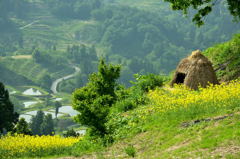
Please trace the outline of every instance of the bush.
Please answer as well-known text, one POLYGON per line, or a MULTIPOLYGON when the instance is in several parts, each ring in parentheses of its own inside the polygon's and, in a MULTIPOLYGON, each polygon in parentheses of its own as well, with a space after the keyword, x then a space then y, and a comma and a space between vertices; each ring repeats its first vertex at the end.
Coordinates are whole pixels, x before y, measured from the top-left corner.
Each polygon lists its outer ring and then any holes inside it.
POLYGON ((124 149, 126 154, 131 157, 135 157, 136 155, 136 151, 133 145, 130 145, 124 149))
POLYGON ((79 156, 83 155, 84 154, 94 152, 101 151, 103 148, 102 140, 100 138, 96 139, 93 139, 93 138, 89 136, 85 136, 81 141, 72 146, 70 153, 71 151, 70 155, 79 156))
POLYGON ((136 82, 130 82, 135 85, 133 86, 137 89, 139 89, 143 92, 148 92, 150 90, 154 89, 154 88, 163 86, 164 81, 166 81, 166 77, 158 75, 153 74, 143 75, 135 74, 134 76, 136 80, 136 82))
POLYGON ((68 129, 70 130, 66 130, 68 131, 62 135, 65 137, 78 137, 79 135, 80 134, 75 131, 73 130, 75 129, 68 129))
POLYGON ((137 106, 134 101, 133 99, 129 98, 127 98, 127 99, 119 101, 115 104, 115 106, 119 113, 120 112, 125 112, 129 110, 131 110, 137 107, 137 106))

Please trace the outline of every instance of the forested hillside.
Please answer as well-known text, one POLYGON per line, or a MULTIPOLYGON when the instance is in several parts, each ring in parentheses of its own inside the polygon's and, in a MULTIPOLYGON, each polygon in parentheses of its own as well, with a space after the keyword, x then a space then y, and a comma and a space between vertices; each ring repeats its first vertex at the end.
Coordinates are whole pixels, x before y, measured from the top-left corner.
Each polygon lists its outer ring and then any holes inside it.
MULTIPOLYGON (((17 3, 13 0, 9 1, 2 1, 1 7, 5 7, 1 11, 1 15, 3 31, 8 37, 2 36, 2 48, 1 55, 6 56, 18 54, 31 54, 35 48, 42 50, 48 54, 71 58, 71 53, 69 48, 73 46, 85 45, 85 47, 92 47, 96 48, 96 54, 93 48, 90 54, 95 57, 86 56, 80 57, 72 62, 82 65, 84 84, 88 74, 96 70, 96 61, 97 57, 104 57, 109 61, 123 65, 121 81, 125 84, 129 86, 129 80, 133 79, 132 74, 139 73, 168 73, 174 69, 178 61, 193 50, 198 49, 204 49, 214 44, 225 41, 230 39, 233 34, 239 32, 240 28, 239 24, 233 23, 231 18, 224 3, 219 3, 215 8, 212 14, 205 19, 206 23, 201 28, 197 28, 191 21, 191 17, 184 17, 181 12, 174 12, 169 9, 169 4, 155 0, 147 1, 119 1, 115 0, 109 1, 90 0, 86 1, 55 1, 48 0, 42 1, 38 0, 30 1, 25 0, 17 3), (85 70, 84 65, 90 62, 93 67, 93 70, 85 70)), ((74 82, 68 82, 64 85, 74 88, 74 82)), ((68 66, 61 66, 65 69, 68 66)))

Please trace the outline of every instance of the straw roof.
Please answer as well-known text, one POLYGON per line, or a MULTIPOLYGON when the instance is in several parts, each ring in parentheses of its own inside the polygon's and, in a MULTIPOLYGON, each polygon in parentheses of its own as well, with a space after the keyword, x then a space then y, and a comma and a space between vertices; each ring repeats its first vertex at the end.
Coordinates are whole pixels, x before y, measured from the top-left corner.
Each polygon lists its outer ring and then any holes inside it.
POLYGON ((188 57, 180 61, 179 65, 178 65, 172 81, 171 82, 171 86, 172 86, 176 83, 182 83, 190 88, 195 90, 198 89, 199 86, 204 87, 205 87, 210 83, 214 84, 218 84, 219 83, 217 79, 216 75, 212 66, 212 63, 198 50, 194 51, 193 51, 191 55, 188 57))

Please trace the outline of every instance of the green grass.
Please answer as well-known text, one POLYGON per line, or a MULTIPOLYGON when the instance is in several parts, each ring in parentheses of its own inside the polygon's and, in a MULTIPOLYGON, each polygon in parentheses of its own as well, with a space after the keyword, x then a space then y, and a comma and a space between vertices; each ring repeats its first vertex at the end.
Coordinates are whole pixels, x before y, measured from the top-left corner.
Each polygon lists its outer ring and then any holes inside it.
MULTIPOLYGON (((215 93, 212 96, 213 91, 220 91, 233 94, 227 98, 223 98, 218 102, 211 100, 194 102, 187 106, 177 107, 171 110, 163 111, 159 110, 155 111, 150 104, 144 106, 140 106, 134 110, 120 114, 115 114, 110 120, 110 124, 114 130, 112 136, 115 140, 114 144, 107 147, 102 151, 94 153, 91 153, 91 157, 100 153, 102 158, 128 158, 134 154, 138 158, 147 158, 151 159, 160 158, 223 158, 238 158, 240 149, 240 126, 239 122, 240 116, 240 106, 239 89, 234 90, 235 88, 239 88, 239 83, 234 85, 234 89, 225 89, 228 85, 223 88, 219 87, 219 89, 211 88, 209 90, 206 94, 200 94, 202 96, 206 96, 212 97, 215 93), (223 103, 227 103, 226 107, 223 103), (221 118, 226 115, 228 117, 221 118), (230 90, 233 92, 228 92, 230 90)), ((182 90, 177 90, 176 98, 180 100, 185 97, 182 90)), ((201 91, 189 91, 187 96, 199 94, 201 91)), ((96 149, 88 148, 92 151, 97 151, 96 149)), ((160 105, 159 108, 167 108, 160 105)), ((81 151, 76 149, 74 153, 81 151)), ((166 91, 165 93, 172 93, 166 91)), ((154 104, 158 107, 157 103, 154 104)))
POLYGON ((215 159, 218 155, 231 157, 238 156, 240 148, 240 138, 239 129, 240 127, 239 122, 240 116, 238 113, 232 117, 227 118, 223 120, 207 122, 203 122, 189 127, 181 127, 181 123, 182 119, 177 119, 178 114, 173 113, 162 117, 162 114, 155 114, 150 117, 143 125, 138 125, 138 128, 133 129, 142 129, 140 133, 137 133, 133 131, 129 131, 128 137, 123 140, 120 140, 104 152, 103 151, 104 156, 110 155, 110 158, 119 158, 116 156, 123 156, 121 158, 125 158, 129 157, 124 152, 128 144, 130 144, 136 147, 136 158, 195 158, 201 157, 202 158, 211 158, 213 155, 215 159), (175 116, 177 118, 175 120, 171 119, 171 116, 175 116))

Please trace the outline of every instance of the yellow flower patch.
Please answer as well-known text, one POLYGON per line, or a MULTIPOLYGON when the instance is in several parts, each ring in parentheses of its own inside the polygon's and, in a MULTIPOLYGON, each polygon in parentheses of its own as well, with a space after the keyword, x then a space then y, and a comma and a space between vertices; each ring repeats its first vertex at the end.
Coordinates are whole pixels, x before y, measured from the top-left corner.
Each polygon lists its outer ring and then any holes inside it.
POLYGON ((161 112, 174 111, 180 108, 184 108, 187 112, 187 108, 193 105, 196 105, 200 107, 208 107, 209 105, 213 106, 217 109, 219 107, 230 107, 233 102, 237 99, 240 100, 240 82, 238 79, 227 84, 223 83, 220 85, 211 85, 207 88, 201 88, 197 91, 191 90, 182 85, 177 85, 173 88, 160 88, 151 91, 147 94, 151 101, 151 104, 143 107, 139 107, 139 108, 129 113, 134 115, 139 118, 144 119, 149 115, 155 112, 161 112))
POLYGON ((47 153, 51 151, 60 151, 64 149, 65 148, 72 146, 72 145, 80 140, 80 138, 72 138, 74 137, 63 138, 59 136, 38 136, 20 135, 16 135, 14 136, 6 136, 0 139, 0 155, 8 157, 15 156, 13 157, 20 156, 21 156, 26 153, 31 155, 43 153, 47 153))

